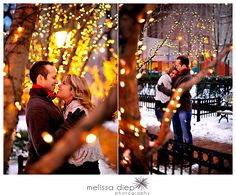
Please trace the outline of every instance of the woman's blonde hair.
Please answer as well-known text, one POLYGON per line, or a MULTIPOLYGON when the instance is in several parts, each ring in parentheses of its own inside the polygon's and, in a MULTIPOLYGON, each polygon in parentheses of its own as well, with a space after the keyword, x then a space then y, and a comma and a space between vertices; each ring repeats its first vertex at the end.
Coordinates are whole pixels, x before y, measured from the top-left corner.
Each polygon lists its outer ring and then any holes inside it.
POLYGON ((85 78, 75 75, 68 75, 64 78, 64 82, 70 85, 72 90, 73 98, 78 100, 80 104, 88 110, 90 111, 91 110, 94 108, 94 105, 91 100, 91 93, 88 86, 87 82, 85 79, 85 78))
POLYGON ((176 70, 178 73, 178 71, 174 65, 172 65, 167 69, 166 73, 170 75, 170 73, 174 70, 176 70))

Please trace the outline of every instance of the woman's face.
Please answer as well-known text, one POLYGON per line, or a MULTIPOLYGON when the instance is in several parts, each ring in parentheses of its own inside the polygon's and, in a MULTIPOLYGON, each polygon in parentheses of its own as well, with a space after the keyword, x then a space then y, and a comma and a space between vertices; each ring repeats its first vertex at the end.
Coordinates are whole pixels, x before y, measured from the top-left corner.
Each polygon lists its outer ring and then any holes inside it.
POLYGON ((59 89, 57 95, 57 97, 63 100, 66 100, 74 97, 73 96, 71 89, 71 86, 67 83, 65 81, 60 84, 59 85, 59 89))
POLYGON ((176 78, 178 74, 178 71, 177 70, 173 70, 170 74, 170 76, 172 80, 176 78))

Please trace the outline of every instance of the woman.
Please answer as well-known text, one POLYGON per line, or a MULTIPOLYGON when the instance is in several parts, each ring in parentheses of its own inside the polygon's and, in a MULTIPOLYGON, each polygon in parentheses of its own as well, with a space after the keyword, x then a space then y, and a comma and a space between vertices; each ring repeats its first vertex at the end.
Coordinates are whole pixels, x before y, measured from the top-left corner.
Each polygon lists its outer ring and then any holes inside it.
POLYGON ((154 97, 156 101, 155 102, 155 113, 158 120, 159 121, 161 122, 164 114, 163 108, 166 108, 170 99, 171 94, 172 84, 173 80, 175 80, 178 74, 178 72, 177 70, 173 65, 167 72, 160 77, 156 86, 156 96, 154 97))
MULTIPOLYGON (((85 79, 81 77, 74 75, 67 75, 59 86, 59 90, 57 94, 57 97, 65 101, 65 105, 63 114, 65 119, 72 113, 76 111, 80 110, 80 113, 76 116, 83 115, 82 117, 87 116, 94 107, 91 101, 91 94, 87 83, 85 79)), ((69 159, 69 163, 75 165, 77 169, 73 170, 74 174, 100 174, 98 163, 98 160, 103 157, 101 148, 98 139, 94 143, 90 144, 85 144, 80 147, 69 159)))

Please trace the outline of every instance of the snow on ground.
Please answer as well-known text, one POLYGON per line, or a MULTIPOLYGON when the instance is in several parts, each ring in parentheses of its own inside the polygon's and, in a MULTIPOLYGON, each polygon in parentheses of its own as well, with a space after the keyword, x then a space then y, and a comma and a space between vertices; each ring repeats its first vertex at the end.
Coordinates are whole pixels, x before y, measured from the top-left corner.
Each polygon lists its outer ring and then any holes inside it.
MULTIPOLYGON (((109 166, 104 160, 99 160, 99 168, 102 175, 105 174, 105 175, 112 174, 116 174, 116 173, 113 169, 112 170, 109 166)), ((18 171, 18 169, 17 160, 10 160, 9 163, 9 167, 8 174, 11 175, 17 175, 18 171)))
MULTIPOLYGON (((201 118, 200 122, 196 122, 196 118, 194 116, 192 119, 191 123, 193 139, 198 138, 210 140, 217 142, 231 144, 233 143, 233 115, 229 115, 229 121, 228 121, 224 118, 219 122, 219 116, 212 116, 204 118, 201 118)), ((159 124, 156 118, 154 111, 149 111, 148 112, 146 108, 142 108, 140 109, 141 115, 141 125, 143 125, 150 133, 157 134, 159 130, 159 124)), ((103 160, 99 160, 99 167, 102 175, 103 174, 116 174, 116 172, 110 168, 108 164, 103 160)), ((17 174, 17 162, 11 159, 10 163, 9 174, 17 174)), ((115 132, 117 132, 117 121, 111 121, 103 124, 105 126, 115 132)), ((21 125, 18 126, 18 129, 25 129, 24 118, 23 116, 19 121, 21 125)), ((173 128, 171 124, 170 128, 173 132, 173 128)))
MULTIPOLYGON (((220 116, 213 116, 202 118, 201 117, 200 122, 196 122, 196 117, 193 116, 191 122, 191 130, 193 137, 193 139, 196 138, 206 139, 211 140, 217 142, 231 144, 233 143, 233 115, 229 115, 229 120, 227 121, 224 117, 219 124, 219 120, 220 116)), ((146 108, 142 108, 140 109, 141 115, 141 125, 142 125, 151 132, 155 134, 157 134, 159 130, 158 122, 155 115, 154 111, 149 110, 148 112, 146 108)), ((170 129, 173 131, 173 128, 171 123, 170 129)))
MULTIPOLYGON (((110 167, 106 161, 107 160, 102 159, 100 160, 99 161, 99 167, 101 174, 116 174, 116 172, 112 169, 110 167)), ((19 115, 19 120, 17 126, 16 131, 27 131, 27 127, 26 122, 25 115, 19 115)), ((8 174, 13 175, 17 174, 18 173, 18 169, 17 160, 12 159, 12 160, 9 161, 9 167, 8 174)), ((117 132, 118 126, 118 121, 116 120, 114 121, 108 121, 104 123, 103 122, 103 126, 109 129, 114 132, 117 132)))

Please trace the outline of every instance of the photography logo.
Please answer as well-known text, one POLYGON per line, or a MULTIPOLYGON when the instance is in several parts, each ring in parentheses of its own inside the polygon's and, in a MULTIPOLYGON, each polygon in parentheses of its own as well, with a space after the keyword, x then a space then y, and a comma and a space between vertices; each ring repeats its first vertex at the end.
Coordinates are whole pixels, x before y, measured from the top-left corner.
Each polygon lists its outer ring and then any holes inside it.
POLYGON ((144 178, 140 177, 141 178, 135 178, 135 183, 134 184, 137 189, 141 189, 142 190, 147 189, 148 184, 147 179, 148 178, 144 178))
POLYGON ((119 183, 115 185, 103 185, 99 184, 95 185, 90 185, 86 187, 86 190, 92 192, 99 192, 97 191, 104 192, 113 192, 110 194, 119 195, 149 195, 150 193, 148 190, 148 183, 147 178, 139 177, 140 178, 135 178, 134 182, 131 184, 125 183, 119 183))

